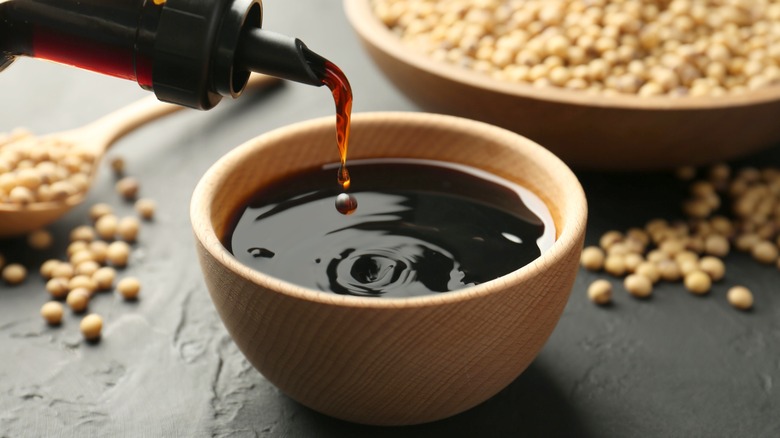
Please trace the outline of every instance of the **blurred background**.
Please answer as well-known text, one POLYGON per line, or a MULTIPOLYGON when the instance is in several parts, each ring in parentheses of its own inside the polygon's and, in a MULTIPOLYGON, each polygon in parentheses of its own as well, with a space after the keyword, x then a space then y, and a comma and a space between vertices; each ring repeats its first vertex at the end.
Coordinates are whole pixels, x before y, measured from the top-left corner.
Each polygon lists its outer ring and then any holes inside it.
MULTIPOLYGON (((157 219, 143 227, 130 264, 122 275, 135 275, 143 281, 141 300, 130 304, 111 294, 96 297, 89 308, 106 319, 101 343, 85 345, 78 331, 78 318, 66 313, 62 327, 48 328, 38 314, 47 297, 42 280, 33 272, 22 286, 0 286, 0 437, 37 436, 223 436, 240 437, 421 436, 775 436, 780 429, 780 394, 776 387, 780 377, 780 272, 774 267, 759 266, 742 253, 727 256, 728 276, 752 288, 756 303, 751 312, 736 311, 725 301, 726 284, 716 284, 708 297, 692 296, 678 284, 658 284, 651 300, 637 300, 620 290, 621 281, 610 278, 616 288, 613 306, 598 307, 588 301, 585 290, 592 281, 606 276, 581 270, 561 322, 538 359, 506 390, 470 411, 436 423, 402 428, 377 428, 346 423, 315 413, 284 396, 249 365, 229 338, 210 301, 196 261, 188 214, 189 197, 199 178, 214 161, 244 141, 278 127, 317 117, 335 117, 332 98, 326 89, 289 83, 222 103, 209 112, 185 110, 130 134, 111 149, 109 158, 120 156, 126 161, 127 173, 141 182, 141 196, 157 200, 157 219)), ((0 132, 24 126, 39 135, 77 127, 149 94, 131 82, 32 59, 20 59, 0 74, 0 132)), ((312 49, 339 65, 349 78, 354 92, 354 111, 418 111, 371 62, 345 18, 341 3, 332 0, 264 1, 264 28, 302 39, 312 49)), ((605 231, 640 226, 654 217, 679 218, 686 187, 669 172, 638 173, 578 172, 590 204, 587 244, 595 244, 605 231)), ((52 248, 33 252, 22 238, 0 241, 0 251, 10 260, 21 262, 33 270, 48 258, 63 257, 70 229, 86 222, 88 207, 97 202, 110 202, 121 215, 133 211, 113 190, 114 178, 105 161, 86 203, 49 228, 56 240, 52 248)), ((780 165, 780 152, 775 148, 732 164, 780 165)))

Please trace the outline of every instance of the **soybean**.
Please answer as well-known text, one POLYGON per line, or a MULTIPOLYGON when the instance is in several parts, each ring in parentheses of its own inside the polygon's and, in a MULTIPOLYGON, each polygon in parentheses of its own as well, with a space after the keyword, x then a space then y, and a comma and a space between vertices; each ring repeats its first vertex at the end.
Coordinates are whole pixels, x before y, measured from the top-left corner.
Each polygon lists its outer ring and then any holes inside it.
POLYGON ((692 272, 685 276, 684 280, 684 284, 686 288, 692 293, 700 295, 705 294, 709 292, 711 288, 711 283, 712 281, 708 275, 702 271, 698 270, 692 272))
POLYGON ((631 274, 624 279, 624 287, 631 295, 640 298, 647 298, 652 294, 653 286, 652 281, 643 275, 637 274, 631 274))
POLYGON ((582 266, 586 269, 593 271, 599 271, 603 268, 605 259, 605 255, 604 251, 600 248, 595 246, 591 246, 583 249, 580 260, 582 266))
POLYGON ((69 291, 68 280, 63 278, 53 278, 48 280, 45 287, 52 297, 56 299, 61 299, 66 297, 69 291))
POLYGON ((80 325, 80 330, 84 338, 89 341, 96 341, 101 338, 101 333, 103 325, 103 320, 99 315, 95 314, 91 314, 86 316, 81 320, 80 325))
POLYGON ((40 311, 41 315, 44 319, 49 325, 58 325, 61 323, 63 314, 63 308, 62 304, 56 301, 49 301, 42 306, 40 311))
POLYGON ((153 219, 154 215, 155 215, 156 205, 154 201, 146 198, 142 198, 135 202, 135 209, 142 218, 147 221, 153 219))
POLYGON ((11 285, 17 285, 23 282, 26 278, 27 274, 27 269, 22 265, 17 263, 9 264, 2 269, 2 277, 5 282, 11 285))
POLYGON ((27 241, 29 246, 34 249, 38 250, 42 250, 47 249, 51 246, 53 242, 53 238, 51 234, 46 230, 37 230, 30 233, 27 237, 27 241))
POLYGON ((66 302, 71 309, 74 313, 81 313, 85 311, 88 305, 90 299, 91 293, 87 289, 81 288, 77 288, 70 291, 67 296, 66 302))
POLYGON ((729 303, 734 307, 741 310, 749 310, 753 305, 753 295, 751 291, 747 288, 743 286, 734 286, 728 290, 727 295, 727 299, 729 303))
POLYGON ((771 264, 775 263, 778 258, 778 250, 777 246, 773 243, 769 241, 759 241, 751 250, 751 254, 754 259, 759 262, 765 264, 771 264))
POLYGON ((117 285, 117 289, 120 294, 126 300, 134 300, 138 297, 141 287, 139 280, 133 277, 126 277, 119 281, 117 285))
POLYGON ((127 200, 135 200, 138 194, 140 185, 136 179, 132 177, 125 177, 116 182, 116 190, 121 196, 127 200))
POLYGON ((116 275, 116 271, 110 267, 102 267, 93 273, 91 278, 94 280, 99 290, 108 290, 112 288, 116 275))
POLYGON ((134 242, 137 238, 139 231, 140 227, 140 223, 138 219, 134 217, 129 216, 121 219, 118 224, 116 231, 120 238, 121 239, 127 242, 134 242))
POLYGON ((607 280, 603 279, 599 279, 591 283, 587 291, 589 299, 593 302, 600 305, 605 305, 611 303, 612 293, 612 284, 607 280))
POLYGON ((704 272, 710 276, 713 281, 718 281, 722 279, 725 275, 725 265, 722 260, 718 258, 710 256, 702 258, 699 263, 699 268, 704 272))
POLYGON ((109 262, 113 265, 117 267, 125 267, 128 262, 131 250, 129 245, 123 241, 116 241, 109 244, 107 250, 106 257, 109 262))

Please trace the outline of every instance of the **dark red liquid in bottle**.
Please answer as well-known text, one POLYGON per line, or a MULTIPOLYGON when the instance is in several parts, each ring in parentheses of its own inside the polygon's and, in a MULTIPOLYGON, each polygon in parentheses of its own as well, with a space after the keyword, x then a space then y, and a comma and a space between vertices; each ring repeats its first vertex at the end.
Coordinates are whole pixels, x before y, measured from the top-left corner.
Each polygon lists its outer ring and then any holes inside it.
POLYGON ((146 48, 152 48, 153 29, 162 6, 151 1, 137 0, 10 0, 0 3, 0 51, 13 55, 29 56, 65 64, 125 79, 137 81, 142 87, 151 88, 152 84, 151 60, 146 54, 146 48))
MULTIPOLYGON (((38 29, 33 31, 33 57, 75 66, 81 68, 102 73, 121 78, 131 80, 137 79, 133 61, 132 51, 121 47, 115 47, 110 45, 97 43, 88 39, 77 36, 62 34, 52 30, 33 26, 38 29)), ((145 84, 151 86, 150 80, 145 84)))

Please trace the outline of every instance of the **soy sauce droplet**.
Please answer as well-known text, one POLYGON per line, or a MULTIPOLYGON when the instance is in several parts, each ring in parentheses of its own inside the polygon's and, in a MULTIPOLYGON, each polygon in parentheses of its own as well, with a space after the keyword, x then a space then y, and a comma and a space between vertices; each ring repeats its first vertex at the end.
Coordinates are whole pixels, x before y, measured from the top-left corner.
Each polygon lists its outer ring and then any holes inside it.
POLYGON ((338 212, 344 215, 349 215, 353 213, 357 208, 357 200, 353 195, 345 193, 341 193, 336 197, 335 204, 336 208, 338 212))
POLYGON ((348 190, 350 186, 351 182, 350 174, 349 174, 348 170, 343 162, 342 163, 339 168, 337 179, 340 185, 342 186, 343 190, 348 190))

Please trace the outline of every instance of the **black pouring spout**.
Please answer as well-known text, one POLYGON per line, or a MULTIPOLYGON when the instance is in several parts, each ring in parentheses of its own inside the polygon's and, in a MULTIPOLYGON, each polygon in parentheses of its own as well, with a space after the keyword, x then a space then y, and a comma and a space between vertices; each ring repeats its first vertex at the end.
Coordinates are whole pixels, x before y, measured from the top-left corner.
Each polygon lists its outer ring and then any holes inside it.
POLYGON ((320 86, 324 84, 321 75, 317 73, 324 71, 325 59, 309 49, 301 40, 259 28, 251 28, 245 30, 236 50, 236 67, 242 69, 273 76, 309 85, 320 86))

